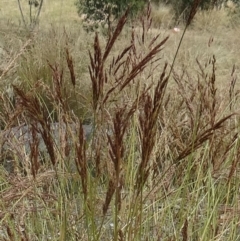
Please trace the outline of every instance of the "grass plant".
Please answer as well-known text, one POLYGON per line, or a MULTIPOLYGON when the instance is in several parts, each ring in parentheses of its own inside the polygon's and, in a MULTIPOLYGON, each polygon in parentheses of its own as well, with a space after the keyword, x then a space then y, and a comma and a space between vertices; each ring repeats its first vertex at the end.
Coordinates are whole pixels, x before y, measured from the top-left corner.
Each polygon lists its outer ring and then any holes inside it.
MULTIPOLYGON (((4 156, 4 144, 1 145, 1 162, 13 162, 14 169, 9 174, 2 164, 0 170, 0 240, 115 240, 184 240, 238 240, 240 236, 239 181, 239 87, 237 82, 238 62, 231 53, 237 51, 233 40, 224 38, 222 33, 215 31, 216 37, 207 31, 201 35, 193 20, 197 6, 195 0, 187 25, 182 44, 179 49, 180 36, 167 29, 157 30, 152 27, 151 8, 147 8, 141 17, 137 26, 130 27, 127 21, 128 11, 120 18, 116 27, 108 36, 97 33, 86 33, 75 25, 66 24, 65 28, 54 25, 38 29, 32 37, 21 35, 18 40, 8 31, 3 35, 6 42, 10 39, 12 44, 5 44, 3 49, 6 60, 2 65, 0 74, 1 84, 0 120, 2 132, 21 125, 29 125, 31 139, 27 141, 31 151, 26 150, 25 142, 20 138, 12 142, 13 154, 4 156), (90 139, 86 138, 83 126, 86 122, 94 127, 90 139), (40 153, 39 142, 44 141, 45 153, 40 153), (59 129, 56 133, 50 126, 58 122, 59 129)), ((230 27, 225 26, 228 32, 233 31, 230 27)), ((5 141, 1 134, 1 143, 5 141)))

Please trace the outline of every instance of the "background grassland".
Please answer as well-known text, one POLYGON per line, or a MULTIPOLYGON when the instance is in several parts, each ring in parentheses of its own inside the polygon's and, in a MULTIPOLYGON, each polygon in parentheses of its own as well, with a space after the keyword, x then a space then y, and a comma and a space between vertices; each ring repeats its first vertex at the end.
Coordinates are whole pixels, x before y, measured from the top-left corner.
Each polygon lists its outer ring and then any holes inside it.
MULTIPOLYGON (((79 20, 78 19, 78 15, 76 11, 76 8, 74 4, 74 0, 64 1, 63 0, 55 1, 46 0, 44 3, 43 8, 41 14, 41 22, 45 27, 48 23, 50 24, 54 22, 59 22, 64 21, 65 25, 69 21, 79 20)), ((0 15, 2 20, 8 20, 12 21, 16 23, 19 23, 20 17, 20 13, 18 7, 17 1, 11 0, 7 1, 3 0, 0 4, 0 10, 1 8, 0 15)), ((24 0, 22 5, 25 16, 28 16, 29 6, 28 4, 24 4, 24 0)))
POLYGON ((165 6, 152 8, 153 24, 149 30, 150 17, 146 12, 142 15, 144 26, 139 18, 129 24, 123 16, 116 29, 109 37, 103 29, 98 35, 84 31, 72 1, 46 1, 38 26, 33 34, 29 35, 19 23, 19 15, 15 1, 0 1, 1 46, 0 80, 1 100, 0 104, 1 136, 0 203, 0 240, 140 240, 240 240, 239 201, 239 89, 238 78, 239 73, 238 22, 232 23, 232 17, 226 10, 197 13, 186 33, 175 62, 173 70, 169 76, 184 26, 179 23, 180 33, 172 32, 174 24, 171 9, 165 6), (26 149, 26 144, 22 138, 4 138, 3 133, 13 127, 26 124, 30 126, 30 154, 26 149), (84 139, 83 125, 90 122, 93 128, 91 140, 84 139), (46 147, 44 152, 39 150, 39 137, 43 140, 46 147), (58 132, 51 130, 50 123, 60 123, 58 132), (7 173, 5 167, 9 163, 13 164, 14 173, 7 173), (3 148, 7 143, 11 148, 5 153, 3 148))

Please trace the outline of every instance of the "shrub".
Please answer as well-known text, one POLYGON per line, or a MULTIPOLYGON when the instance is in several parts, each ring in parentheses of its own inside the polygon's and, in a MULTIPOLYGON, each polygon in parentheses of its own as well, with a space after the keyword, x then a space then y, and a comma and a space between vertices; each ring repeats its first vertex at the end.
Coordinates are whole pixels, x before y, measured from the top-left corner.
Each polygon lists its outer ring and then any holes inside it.
POLYGON ((176 16, 177 19, 181 17, 183 20, 187 20, 188 17, 191 10, 191 7, 197 2, 199 2, 199 8, 206 10, 212 9, 213 8, 217 6, 221 6, 224 1, 222 0, 217 1, 215 0, 203 0, 199 1, 193 0, 170 0, 169 3, 170 4, 172 5, 175 12, 176 16))
POLYGON ((99 25, 103 25, 108 24, 108 26, 125 11, 126 11, 127 8, 130 8, 131 15, 134 16, 138 11, 142 9, 146 1, 147 0, 120 0, 122 1, 114 0, 104 0, 100 1, 96 0, 77 0, 76 3, 78 14, 82 16, 86 24, 87 22, 88 29, 94 29, 99 27, 99 25))

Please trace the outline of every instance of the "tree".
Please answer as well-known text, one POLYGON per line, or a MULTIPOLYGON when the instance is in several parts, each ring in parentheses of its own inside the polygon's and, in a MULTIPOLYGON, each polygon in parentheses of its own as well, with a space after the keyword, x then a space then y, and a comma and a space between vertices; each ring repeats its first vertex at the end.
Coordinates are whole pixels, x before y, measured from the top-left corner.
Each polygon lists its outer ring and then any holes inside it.
POLYGON ((111 25, 112 22, 116 19, 123 14, 124 10, 125 12, 127 8, 130 8, 130 15, 133 16, 139 11, 143 8, 147 0, 77 0, 76 4, 78 12, 78 13, 83 19, 90 29, 93 28, 97 27, 100 25, 104 25, 106 24, 111 25))
MULTIPOLYGON (((193 5, 196 0, 168 0, 168 4, 170 4, 172 5, 176 15, 176 18, 179 18, 179 16, 182 16, 185 21, 188 17, 190 12, 193 5)), ((227 0, 201 0, 199 3, 199 8, 203 10, 207 10, 211 9, 215 7, 221 6, 227 0)), ((237 1, 239 0, 234 0, 237 1)))

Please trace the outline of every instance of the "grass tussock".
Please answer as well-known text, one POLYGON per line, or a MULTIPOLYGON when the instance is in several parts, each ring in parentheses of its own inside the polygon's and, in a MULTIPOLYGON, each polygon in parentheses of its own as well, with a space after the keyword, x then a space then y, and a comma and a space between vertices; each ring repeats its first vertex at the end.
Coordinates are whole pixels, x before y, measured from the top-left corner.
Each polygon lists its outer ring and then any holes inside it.
MULTIPOLYGON (((165 36, 160 33, 153 35, 152 26, 151 9, 149 6, 140 20, 141 26, 129 28, 127 24, 128 11, 120 18, 116 27, 106 38, 99 33, 90 35, 85 38, 91 38, 91 44, 82 42, 79 37, 75 42, 74 35, 67 28, 62 31, 55 31, 54 28, 44 36, 39 33, 26 42, 16 55, 9 56, 10 60, 1 73, 1 80, 9 83, 10 90, 2 84, 0 109, 1 133, 0 239, 5 240, 198 240, 238 240, 240 235, 239 218, 239 126, 237 72, 236 66, 229 70, 230 81, 223 88, 219 87, 219 64, 217 55, 209 51, 207 56, 195 58, 191 66, 186 65, 183 58, 184 44, 168 55, 169 48, 174 40, 182 41, 180 36, 165 36), (49 44, 44 44, 50 39, 49 44)), ((199 0, 195 2, 187 23, 187 27, 192 23, 199 0)), ((186 40, 192 43, 186 31, 186 40)), ((212 39, 207 44, 214 44, 212 39)))

